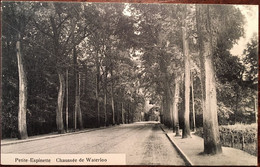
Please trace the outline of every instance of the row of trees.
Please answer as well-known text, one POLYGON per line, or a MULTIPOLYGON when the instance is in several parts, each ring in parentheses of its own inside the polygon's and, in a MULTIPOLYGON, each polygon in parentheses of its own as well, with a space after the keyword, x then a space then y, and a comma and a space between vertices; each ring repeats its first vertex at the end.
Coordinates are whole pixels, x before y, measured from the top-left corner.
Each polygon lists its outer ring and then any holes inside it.
POLYGON ((174 130, 179 136, 179 127, 183 129, 182 135, 184 139, 190 136, 190 121, 194 129, 203 121, 205 153, 220 153, 221 149, 218 132, 218 123, 222 124, 240 122, 251 123, 254 118, 254 101, 256 97, 257 79, 257 38, 252 39, 244 53, 243 61, 235 56, 231 55, 230 50, 234 44, 244 33, 243 27, 244 19, 239 9, 233 6, 205 5, 181 5, 115 4, 18 2, 3 2, 3 40, 2 44, 3 52, 3 94, 2 98, 3 110, 3 137, 15 137, 18 133, 18 138, 23 139, 30 135, 52 132, 56 130, 60 133, 64 133, 70 129, 74 130, 89 127, 98 127, 132 122, 140 120, 145 97, 151 98, 161 109, 161 115, 163 123, 174 130))
POLYGON ((148 32, 153 37, 148 38, 141 33, 144 45, 141 49, 142 69, 141 75, 142 86, 146 88, 147 92, 157 104, 161 106, 163 121, 168 127, 172 127, 177 136, 180 135, 179 130, 179 125, 181 122, 182 133, 182 137, 186 138, 190 136, 190 127, 196 128, 196 123, 203 127, 204 139, 204 153, 216 154, 222 152, 219 136, 218 124, 233 124, 237 122, 250 123, 254 123, 256 117, 257 109, 254 104, 257 93, 257 36, 255 35, 250 43, 244 53, 244 58, 240 58, 231 54, 230 50, 239 38, 244 35, 244 18, 239 9, 233 6, 205 5, 161 5, 152 7, 150 6, 137 5, 132 8, 142 18, 139 24, 144 30, 139 30, 142 32, 148 32), (250 63, 246 60, 251 59, 250 63))
POLYGON ((124 14, 124 4, 66 4, 62 3, 6 2, 3 6, 3 91, 3 129, 5 137, 12 137, 18 131, 18 138, 27 138, 27 130, 30 135, 41 133, 46 133, 57 129, 59 133, 63 133, 71 128, 75 130, 79 128, 105 126, 129 122, 139 118, 140 113, 135 113, 138 107, 142 107, 143 97, 137 93, 136 72, 137 64, 132 57, 132 53, 136 44, 128 38, 134 37, 134 20, 124 14))

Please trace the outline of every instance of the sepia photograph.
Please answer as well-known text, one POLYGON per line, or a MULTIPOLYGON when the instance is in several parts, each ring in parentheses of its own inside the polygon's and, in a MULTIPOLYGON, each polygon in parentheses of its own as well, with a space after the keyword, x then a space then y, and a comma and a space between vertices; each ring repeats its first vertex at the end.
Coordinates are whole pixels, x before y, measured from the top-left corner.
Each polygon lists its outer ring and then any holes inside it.
POLYGON ((258 53, 259 5, 210 4, 142 3, 124 3, 70 2, 2 1, 1 6, 1 48, 1 165, 139 165, 200 166, 257 166, 258 148, 258 53))

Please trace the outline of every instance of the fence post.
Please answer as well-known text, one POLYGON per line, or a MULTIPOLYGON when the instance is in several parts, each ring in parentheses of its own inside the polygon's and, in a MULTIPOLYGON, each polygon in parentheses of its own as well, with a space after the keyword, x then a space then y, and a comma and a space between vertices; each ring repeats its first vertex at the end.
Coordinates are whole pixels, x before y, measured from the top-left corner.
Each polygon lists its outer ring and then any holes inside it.
POLYGON ((245 146, 244 139, 244 135, 242 133, 242 149, 243 151, 245 146))
POLYGON ((231 147, 234 147, 234 136, 232 132, 231 135, 231 147))
POLYGON ((224 134, 223 132, 222 137, 223 146, 225 146, 225 132, 224 134))

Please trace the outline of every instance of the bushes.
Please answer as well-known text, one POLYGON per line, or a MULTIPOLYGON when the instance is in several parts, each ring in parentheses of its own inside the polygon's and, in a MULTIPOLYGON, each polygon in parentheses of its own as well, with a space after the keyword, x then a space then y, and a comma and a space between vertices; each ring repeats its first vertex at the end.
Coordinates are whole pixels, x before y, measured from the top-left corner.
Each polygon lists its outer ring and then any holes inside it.
POLYGON ((233 125, 221 126, 219 130, 220 130, 220 135, 221 141, 223 146, 226 146, 240 149, 245 151, 251 154, 256 155, 257 155, 257 128, 256 124, 249 125, 235 124, 237 125, 233 125))
MULTIPOLYGON (((243 150, 253 155, 257 155, 257 125, 255 124, 247 125, 239 124, 235 124, 237 125, 233 125, 221 126, 219 127, 220 135, 221 142, 223 146, 231 147, 243 150)), ((195 135, 197 135, 201 137, 203 137, 203 128, 199 128, 195 133, 195 135)))

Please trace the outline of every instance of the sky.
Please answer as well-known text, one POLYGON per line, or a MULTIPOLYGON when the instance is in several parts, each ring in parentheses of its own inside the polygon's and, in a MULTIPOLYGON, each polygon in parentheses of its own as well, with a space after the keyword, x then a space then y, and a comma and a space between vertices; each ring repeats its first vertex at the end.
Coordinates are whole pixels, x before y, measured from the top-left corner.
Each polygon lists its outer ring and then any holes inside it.
POLYGON ((247 44, 253 36, 255 32, 256 33, 258 34, 258 26, 259 22, 258 15, 258 10, 259 10, 257 5, 236 5, 236 7, 240 8, 242 13, 245 17, 245 20, 246 22, 244 26, 245 32, 245 36, 240 38, 237 44, 233 46, 233 47, 231 50, 231 54, 241 57, 242 57, 244 49, 246 49, 246 46, 247 44))

